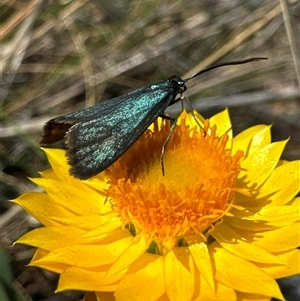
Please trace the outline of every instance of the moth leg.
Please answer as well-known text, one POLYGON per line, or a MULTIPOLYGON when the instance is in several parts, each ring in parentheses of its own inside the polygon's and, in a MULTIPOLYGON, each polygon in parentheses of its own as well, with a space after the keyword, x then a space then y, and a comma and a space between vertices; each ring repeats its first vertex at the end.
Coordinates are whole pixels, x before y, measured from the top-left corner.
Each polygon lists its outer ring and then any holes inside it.
POLYGON ((169 116, 162 114, 160 114, 159 117, 162 117, 160 118, 168 120, 173 121, 177 120, 177 118, 175 119, 169 116))
POLYGON ((198 126, 203 130, 204 136, 205 137, 207 133, 206 132, 202 126, 200 124, 195 115, 193 110, 191 110, 191 113, 198 126))
POLYGON ((169 134, 166 139, 163 145, 162 144, 161 161, 162 174, 163 176, 165 175, 164 162, 164 157, 165 149, 175 129, 177 121, 178 118, 174 119, 168 116, 161 115, 161 117, 169 120, 173 121, 169 134), (168 118, 165 118, 166 117, 168 118))
MULTIPOLYGON (((204 133, 204 137, 206 136, 206 132, 205 131, 197 119, 194 113, 194 109, 190 101, 189 102, 189 98, 186 96, 182 96, 181 99, 183 100, 185 98, 188 104, 189 110, 191 113, 195 121, 200 128, 203 129, 204 133)), ((182 103, 183 105, 183 102, 182 103)))

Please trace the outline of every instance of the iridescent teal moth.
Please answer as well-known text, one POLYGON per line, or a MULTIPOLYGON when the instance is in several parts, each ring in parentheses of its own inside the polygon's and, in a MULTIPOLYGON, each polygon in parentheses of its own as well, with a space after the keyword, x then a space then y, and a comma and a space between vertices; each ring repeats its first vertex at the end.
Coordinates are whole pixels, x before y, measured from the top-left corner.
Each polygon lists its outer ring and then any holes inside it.
POLYGON ((41 143, 44 147, 63 139, 65 142, 67 159, 71 167, 70 174, 75 177, 81 179, 86 179, 99 173, 107 168, 126 152, 133 144, 158 117, 171 119, 164 115, 164 113, 167 107, 179 101, 181 97, 176 98, 177 95, 181 95, 187 90, 186 82, 199 75, 210 70, 223 66, 243 64, 250 62, 261 60, 267 58, 254 57, 245 60, 226 62, 211 66, 199 71, 185 79, 175 77, 144 87, 134 90, 124 95, 101 102, 91 107, 80 110, 52 119, 45 124, 44 128, 44 132, 41 143))

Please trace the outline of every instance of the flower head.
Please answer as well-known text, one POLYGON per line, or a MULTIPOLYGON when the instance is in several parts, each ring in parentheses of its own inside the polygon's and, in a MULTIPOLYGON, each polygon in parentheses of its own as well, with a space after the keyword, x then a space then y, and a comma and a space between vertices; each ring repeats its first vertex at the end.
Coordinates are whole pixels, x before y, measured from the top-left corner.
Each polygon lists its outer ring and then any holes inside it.
POLYGON ((286 141, 271 143, 270 127, 263 125, 253 127, 232 138, 231 125, 228 112, 224 111, 207 121, 195 112, 202 125, 201 129, 191 114, 183 113, 180 117, 174 132, 165 149, 163 157, 165 175, 162 174, 161 149, 170 132, 169 121, 155 122, 133 146, 116 162, 104 172, 84 182, 69 176, 64 150, 45 150, 52 168, 41 173, 41 177, 32 181, 44 188, 45 193, 30 192, 15 200, 41 222, 45 227, 34 230, 20 238, 18 242, 36 246, 37 250, 31 264, 61 274, 58 290, 77 289, 94 293, 94 300, 105 300, 113 297, 117 300, 263 300, 268 300, 272 297, 283 299, 275 279, 299 273, 299 266, 293 262, 298 259, 299 231, 299 199, 294 198, 298 191, 300 161, 287 162, 279 160, 286 141))

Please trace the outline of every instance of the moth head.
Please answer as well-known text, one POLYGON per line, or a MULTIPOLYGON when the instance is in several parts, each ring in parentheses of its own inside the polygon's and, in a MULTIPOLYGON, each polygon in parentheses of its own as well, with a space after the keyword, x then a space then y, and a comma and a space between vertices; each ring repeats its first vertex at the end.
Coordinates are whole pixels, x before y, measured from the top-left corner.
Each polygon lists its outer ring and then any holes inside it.
POLYGON ((171 76, 168 80, 174 83, 175 83, 177 91, 176 90, 177 94, 181 94, 185 92, 187 89, 186 84, 185 86, 185 81, 179 77, 177 76, 171 76))

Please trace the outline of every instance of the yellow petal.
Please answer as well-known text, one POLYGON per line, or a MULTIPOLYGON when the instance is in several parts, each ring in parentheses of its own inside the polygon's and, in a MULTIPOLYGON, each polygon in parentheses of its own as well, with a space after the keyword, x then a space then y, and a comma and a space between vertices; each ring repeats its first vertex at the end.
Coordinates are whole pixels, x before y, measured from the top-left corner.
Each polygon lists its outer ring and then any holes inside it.
POLYGON ((282 300, 283 297, 277 284, 275 280, 270 276, 252 263, 236 256, 227 251, 216 243, 212 243, 210 249, 210 254, 214 261, 216 272, 215 279, 225 285, 238 291, 263 295, 271 297, 275 297, 282 300))
POLYGON ((278 258, 269 252, 262 248, 254 244, 245 241, 245 239, 224 223, 215 228, 215 230, 211 234, 219 243, 220 245, 233 254, 245 259, 256 262, 268 263, 279 264, 283 264, 278 258))
POLYGON ((147 245, 145 240, 142 236, 138 241, 134 241, 129 247, 128 245, 126 249, 124 252, 112 266, 109 270, 106 276, 106 277, 110 277, 115 274, 118 273, 126 268, 132 263, 140 257, 146 250, 148 246, 147 245))
POLYGON ((37 248, 33 256, 32 261, 35 261, 43 257, 49 253, 49 251, 42 249, 38 248, 38 250, 37 248))
POLYGON ((200 284, 200 293, 198 297, 195 301, 226 301, 236 301, 236 293, 233 289, 226 286, 219 282, 215 281, 214 288, 215 286, 215 290, 212 290, 212 289, 207 283, 204 279, 205 278, 201 277, 200 284))
MULTIPOLYGON (((229 225, 238 229, 250 231, 263 231, 267 230, 274 229, 274 226, 270 225, 267 224, 265 220, 257 221, 253 222, 252 220, 241 219, 240 216, 225 216, 223 219, 225 223, 229 225)), ((250 214, 247 214, 247 218, 249 215, 250 214)))
MULTIPOLYGON (((180 114, 184 115, 185 114, 186 119, 185 124, 191 127, 191 128, 196 127, 199 131, 199 124, 203 127, 205 119, 196 111, 194 109, 193 113, 188 113, 185 111, 184 111, 180 114), (194 117, 193 115, 194 113, 194 117), (196 117, 196 121, 195 119, 196 117)), ((183 120, 183 119, 179 117, 178 120, 177 124, 180 125, 183 120)))
POLYGON ((81 239, 93 241, 93 239, 99 240, 101 238, 105 236, 109 241, 109 239, 113 240, 117 240, 128 237, 132 239, 133 241, 133 237, 129 231, 124 231, 120 228, 116 228, 116 224, 119 225, 119 221, 120 222, 118 218, 111 220, 107 223, 98 228, 93 229, 87 232, 81 236, 81 239))
POLYGON ((45 193, 31 192, 22 195, 12 202, 18 204, 23 207, 26 211, 38 220, 45 226, 56 226, 60 224, 48 218, 45 208, 51 211, 54 216, 66 217, 67 218, 74 216, 74 214, 62 206, 45 193))
POLYGON ((300 160, 292 161, 280 166, 275 169, 267 180, 263 185, 257 197, 260 198, 267 196, 272 201, 270 204, 271 206, 276 205, 284 205, 292 199, 299 191, 300 185, 299 186, 300 180, 300 160))
POLYGON ((236 301, 270 301, 270 299, 271 298, 256 294, 251 294, 247 293, 237 292, 237 297, 236 301))
POLYGON ((98 292, 96 291, 112 292, 116 290, 116 284, 124 275, 125 271, 122 271, 120 274, 116 275, 109 279, 103 277, 106 273, 105 269, 98 269, 95 271, 77 267, 71 267, 67 269, 61 274, 56 292, 67 290, 78 290, 78 288, 84 291, 93 291, 98 292))
MULTIPOLYGON (((86 190, 83 191, 74 186, 69 185, 63 182, 48 179, 37 178, 32 180, 33 182, 40 186, 44 188, 48 195, 58 202, 64 207, 75 213, 79 215, 91 215, 103 212, 105 199, 99 195, 96 191, 87 187, 88 191, 86 190)), ((51 208, 45 207, 45 210, 49 210, 50 215, 51 213, 51 208)))
POLYGON ((232 141, 233 136, 232 127, 228 109, 226 108, 225 110, 213 116, 209 119, 210 123, 210 126, 216 125, 217 127, 217 135, 220 137, 224 135, 225 134, 227 134, 229 138, 226 144, 226 148, 231 149, 232 147, 233 139, 232 141))
POLYGON ((300 197, 297 197, 293 199, 289 202, 291 206, 297 206, 295 207, 300 206, 300 197))
POLYGON ((87 215, 89 216, 85 216, 65 217, 66 218, 60 217, 49 217, 49 220, 52 220, 53 222, 57 222, 61 225, 76 226, 81 229, 90 230, 97 229, 102 226, 103 227, 102 231, 102 235, 105 232, 111 231, 116 229, 117 228, 121 228, 122 224, 119 218, 114 220, 118 222, 119 223, 110 223, 110 220, 104 215, 87 215), (109 225, 111 227, 105 227, 105 225, 109 225), (106 228, 106 231, 105 230, 104 228, 106 228))
POLYGON ((210 257, 206 243, 200 242, 202 243, 197 243, 193 244, 188 247, 191 254, 193 258, 193 260, 200 273, 210 287, 211 287, 212 291, 214 291, 214 283, 212 267, 210 257))
POLYGON ((165 292, 164 278, 163 267, 163 257, 161 256, 144 253, 139 259, 132 263, 125 276, 121 280, 116 290, 115 296, 118 301, 154 301, 159 299, 165 292))
POLYGON ((47 227, 39 228, 35 229, 18 239, 16 243, 26 244, 44 249, 49 251, 69 245, 73 243, 76 238, 86 232, 75 227, 64 227, 58 226, 60 227, 47 227))
POLYGON ((295 222, 295 223, 276 229, 264 232, 258 233, 259 239, 253 242, 259 246, 263 248, 272 252, 277 252, 288 251, 298 247, 300 245, 299 228, 299 222, 295 222))
POLYGON ((262 148, 270 144, 271 142, 271 132, 270 130, 271 126, 265 126, 262 130, 258 132, 254 135, 252 140, 251 143, 249 151, 249 155, 259 153, 262 148))
POLYGON ((219 136, 223 136, 224 134, 228 134, 230 139, 232 138, 232 127, 228 109, 225 109, 225 110, 221 112, 216 114, 209 119, 211 127, 215 125, 217 126, 217 135, 219 136))
POLYGON ((285 146, 287 141, 283 141, 279 142, 276 142, 266 146, 259 150, 254 152, 245 159, 241 164, 242 169, 238 177, 238 186, 241 187, 245 186, 241 183, 247 183, 247 187, 257 187, 270 176, 276 166, 285 146), (242 179, 244 182, 240 183, 242 179))
POLYGON ((239 218, 241 222, 241 220, 250 220, 256 223, 260 221, 263 222, 269 226, 276 227, 280 227, 288 225, 292 223, 300 220, 300 208, 295 206, 267 206, 269 207, 254 208, 248 207, 246 212, 244 211, 236 210, 234 207, 231 212, 235 218, 239 218))
POLYGON ((52 168, 49 168, 49 169, 42 171, 39 172, 39 173, 42 178, 46 178, 55 180, 59 180, 59 178, 56 174, 52 168))
POLYGON ((66 152, 65 150, 57 149, 46 148, 42 148, 43 150, 46 154, 49 162, 54 172, 59 180, 70 184, 78 183, 81 181, 80 180, 73 178, 75 177, 70 176, 69 171, 70 166, 68 165, 66 156, 66 152))
POLYGON ((261 132, 265 132, 265 129, 268 128, 266 125, 258 125, 247 129, 242 132, 236 136, 234 137, 233 142, 232 153, 235 154, 238 150, 242 150, 247 157, 249 151, 250 145, 254 136, 256 135, 260 135, 261 132))
POLYGON ((61 274, 68 268, 69 268, 69 265, 63 263, 55 262, 42 262, 38 264, 37 264, 33 261, 32 261, 27 265, 29 266, 33 266, 50 271, 54 273, 61 274))
POLYGON ((189 252, 187 248, 175 248, 171 251, 164 255, 164 274, 166 290, 166 293, 170 300, 171 301, 189 301, 193 295, 194 291, 194 276, 193 261, 189 252))
POLYGON ((276 279, 287 277, 294 275, 300 274, 300 251, 299 249, 295 249, 288 252, 276 253, 275 255, 285 264, 284 266, 280 266, 276 265, 277 266, 269 265, 264 265, 260 264, 260 268, 267 272, 271 276, 276 279))
POLYGON ((41 175, 45 178, 57 180, 66 183, 79 189, 84 191, 89 192, 89 189, 86 184, 90 184, 92 188, 98 187, 98 190, 107 188, 107 183, 105 183, 104 173, 85 181, 80 180, 70 175, 69 171, 70 167, 68 163, 67 164, 66 151, 64 150, 58 149, 42 148, 46 154, 50 164, 52 168, 46 171, 41 172, 41 175))
POLYGON ((82 181, 84 184, 102 193, 109 188, 109 184, 106 181, 105 177, 105 173, 100 173, 100 174, 87 180, 82 181))
POLYGON ((69 246, 54 250, 50 252, 42 258, 32 263, 38 265, 44 262, 54 262, 67 264, 72 266, 85 267, 95 267, 107 264, 113 263, 124 251, 128 246, 130 239, 125 239, 113 242, 113 243, 102 245, 69 245, 69 246))
POLYGON ((32 259, 28 265, 31 266, 36 266, 40 268, 48 270, 52 272, 60 274, 69 267, 68 265, 60 263, 54 262, 46 262, 45 264, 39 265, 35 265, 34 262, 42 258, 48 254, 50 252, 42 249, 37 249, 32 259))

